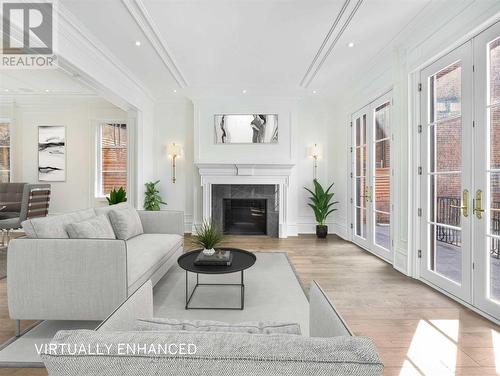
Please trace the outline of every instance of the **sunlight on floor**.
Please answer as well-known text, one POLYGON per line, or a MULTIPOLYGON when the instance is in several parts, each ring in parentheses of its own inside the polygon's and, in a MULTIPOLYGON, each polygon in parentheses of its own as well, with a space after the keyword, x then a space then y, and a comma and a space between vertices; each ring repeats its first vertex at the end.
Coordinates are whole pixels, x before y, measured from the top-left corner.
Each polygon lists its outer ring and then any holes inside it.
POLYGON ((418 374, 425 375, 454 375, 457 361, 457 344, 459 329, 459 320, 420 320, 411 342, 407 357, 400 375, 418 374))
POLYGON ((494 355, 496 372, 500 375, 500 333, 492 329, 491 332, 492 337, 493 351, 494 355))

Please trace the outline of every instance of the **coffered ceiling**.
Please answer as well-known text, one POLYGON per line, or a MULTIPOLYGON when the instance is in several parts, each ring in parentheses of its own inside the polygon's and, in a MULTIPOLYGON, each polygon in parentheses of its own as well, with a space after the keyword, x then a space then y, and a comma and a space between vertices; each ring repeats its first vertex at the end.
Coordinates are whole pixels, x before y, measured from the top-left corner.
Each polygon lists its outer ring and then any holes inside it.
MULTIPOLYGON (((87 0, 62 0, 61 4, 123 64, 156 97, 202 93, 236 95, 245 90, 246 94, 297 95, 311 95, 314 90, 319 94, 336 95, 343 90, 382 53, 393 50, 401 41, 397 38, 411 26, 418 25, 419 18, 434 1, 428 0, 87 0)), ((470 4, 474 0, 442 0, 441 3, 470 4)))

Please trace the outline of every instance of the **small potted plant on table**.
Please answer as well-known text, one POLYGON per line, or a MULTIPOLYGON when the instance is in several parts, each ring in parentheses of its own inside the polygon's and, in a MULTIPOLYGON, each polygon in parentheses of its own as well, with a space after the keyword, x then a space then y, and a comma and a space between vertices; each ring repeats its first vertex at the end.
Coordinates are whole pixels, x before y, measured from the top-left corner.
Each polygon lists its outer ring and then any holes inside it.
POLYGON ((197 245, 203 247, 203 253, 208 256, 215 254, 215 247, 221 243, 223 239, 223 235, 214 224, 208 221, 204 221, 200 227, 196 227, 196 235, 193 236, 192 242, 197 245))
POLYGON ((311 202, 307 204, 314 210, 315 218, 317 223, 316 228, 316 234, 318 238, 326 238, 328 231, 328 227, 325 223, 327 218, 331 213, 337 209, 331 207, 339 202, 335 201, 330 203, 335 193, 330 193, 333 183, 329 186, 327 190, 324 190, 320 183, 315 179, 313 180, 314 188, 314 192, 306 187, 304 187, 312 196, 309 198, 311 202))

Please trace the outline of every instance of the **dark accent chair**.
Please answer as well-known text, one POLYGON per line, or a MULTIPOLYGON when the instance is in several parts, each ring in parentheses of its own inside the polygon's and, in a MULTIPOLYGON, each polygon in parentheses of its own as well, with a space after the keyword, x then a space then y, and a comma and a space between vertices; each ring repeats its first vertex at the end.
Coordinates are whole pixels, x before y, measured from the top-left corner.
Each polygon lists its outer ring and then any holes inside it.
POLYGON ((37 184, 15 183, 4 183, 0 185, 0 202, 21 202, 18 204, 6 205, 5 211, 0 211, 0 229, 2 232, 2 246, 5 246, 5 234, 9 243, 10 235, 10 231, 21 228, 21 223, 30 218, 46 216, 48 212, 50 197, 50 184, 37 184), (9 192, 2 196, 2 191, 9 192), (22 187, 21 194, 17 191, 22 187), (17 208, 19 211, 12 211, 17 208))

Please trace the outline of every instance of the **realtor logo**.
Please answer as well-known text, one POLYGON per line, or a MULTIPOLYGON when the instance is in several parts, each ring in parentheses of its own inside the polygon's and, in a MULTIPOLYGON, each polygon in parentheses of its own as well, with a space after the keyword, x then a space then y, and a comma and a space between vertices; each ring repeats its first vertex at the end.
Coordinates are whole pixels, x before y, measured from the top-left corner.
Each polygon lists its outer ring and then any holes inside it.
POLYGON ((55 61, 55 56, 52 56, 54 49, 54 32, 53 3, 49 2, 41 2, 23 3, 6 1, 2 3, 3 19, 3 24, 2 28, 3 34, 2 63, 1 68, 49 68, 53 66, 55 61))

